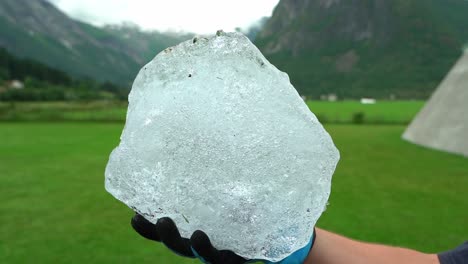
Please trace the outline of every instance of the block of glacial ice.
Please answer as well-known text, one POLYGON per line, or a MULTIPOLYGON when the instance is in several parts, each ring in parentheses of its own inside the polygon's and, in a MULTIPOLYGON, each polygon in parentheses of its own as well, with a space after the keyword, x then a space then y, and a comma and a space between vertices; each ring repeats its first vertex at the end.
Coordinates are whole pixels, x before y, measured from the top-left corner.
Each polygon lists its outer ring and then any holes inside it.
POLYGON ((197 229, 205 231, 218 249, 230 249, 243 257, 277 261, 306 245, 312 235, 314 225, 324 210, 330 193, 332 175, 339 159, 339 154, 330 137, 290 83, 288 76, 270 64, 256 47, 242 33, 219 33, 215 36, 190 40, 161 52, 139 72, 131 90, 126 123, 119 146, 112 152, 106 170, 105 188, 114 196, 154 223, 161 217, 171 217, 180 229, 181 235, 188 238, 197 229))

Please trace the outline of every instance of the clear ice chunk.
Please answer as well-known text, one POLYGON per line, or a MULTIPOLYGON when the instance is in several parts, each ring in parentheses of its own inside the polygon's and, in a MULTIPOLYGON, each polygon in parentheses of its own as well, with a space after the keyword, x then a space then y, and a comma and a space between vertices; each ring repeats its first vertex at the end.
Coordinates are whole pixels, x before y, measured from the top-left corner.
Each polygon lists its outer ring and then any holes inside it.
POLYGON ((326 206, 331 187, 331 178, 339 159, 339 153, 329 135, 292 86, 287 75, 269 63, 257 48, 243 34, 218 32, 215 36, 195 38, 161 52, 139 72, 130 93, 127 117, 119 146, 111 153, 105 174, 105 188, 115 197, 154 223, 161 217, 172 217, 184 237, 189 237, 197 229, 205 231, 218 249, 229 249, 246 258, 279 261, 308 243, 316 223, 326 206))

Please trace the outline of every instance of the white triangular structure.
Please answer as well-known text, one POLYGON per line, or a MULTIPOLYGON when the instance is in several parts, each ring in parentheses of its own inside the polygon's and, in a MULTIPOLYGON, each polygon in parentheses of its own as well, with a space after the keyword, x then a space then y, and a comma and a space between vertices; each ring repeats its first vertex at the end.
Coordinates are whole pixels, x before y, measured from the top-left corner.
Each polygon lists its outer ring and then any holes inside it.
POLYGON ((423 108, 408 127, 402 137, 411 142, 431 148, 444 151, 463 155, 468 157, 468 50, 466 50, 461 58, 455 65, 423 108))

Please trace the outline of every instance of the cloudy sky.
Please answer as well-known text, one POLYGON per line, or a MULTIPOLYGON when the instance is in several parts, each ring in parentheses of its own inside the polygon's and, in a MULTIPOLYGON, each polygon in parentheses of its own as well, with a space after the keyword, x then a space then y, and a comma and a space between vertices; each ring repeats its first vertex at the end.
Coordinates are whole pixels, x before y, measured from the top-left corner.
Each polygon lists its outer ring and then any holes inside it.
POLYGON ((49 0, 70 16, 77 19, 96 25, 111 24, 123 22, 132 22, 145 29, 155 29, 163 31, 169 30, 176 31, 184 31, 198 33, 212 33, 219 29, 227 31, 232 31, 237 27, 246 28, 263 16, 270 16, 274 8, 280 0, 164 0, 49 0))

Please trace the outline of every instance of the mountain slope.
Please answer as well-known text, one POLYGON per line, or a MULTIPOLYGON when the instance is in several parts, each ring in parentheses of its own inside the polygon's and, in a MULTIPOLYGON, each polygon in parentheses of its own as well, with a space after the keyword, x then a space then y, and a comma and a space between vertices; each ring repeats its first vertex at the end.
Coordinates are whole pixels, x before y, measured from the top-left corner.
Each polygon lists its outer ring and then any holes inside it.
POLYGON ((289 73, 293 83, 302 94, 317 96, 328 93, 336 93, 342 97, 357 97, 364 96, 387 97, 394 94, 400 97, 425 98, 430 94, 460 55, 462 46, 468 39, 468 2, 463 0, 281 0, 270 19, 257 37, 256 43, 269 59, 281 69, 289 73))
POLYGON ((32 60, 20 59, 16 58, 9 53, 4 49, 0 47, 0 84, 5 80, 18 80, 25 81, 28 77, 38 81, 47 82, 51 84, 64 85, 70 85, 72 81, 70 77, 65 73, 61 71, 51 68, 45 65, 32 60))
POLYGON ((0 5, 0 46, 4 47, 16 55, 22 57, 32 58, 77 76, 82 77, 86 76, 100 80, 108 80, 124 84, 130 83, 141 66, 166 47, 180 42, 179 38, 160 34, 156 36, 148 34, 147 38, 152 38, 152 44, 141 50, 141 46, 134 45, 134 39, 130 38, 126 39, 122 37, 122 31, 100 29, 71 19, 45 0, 1 0, 0 5))

